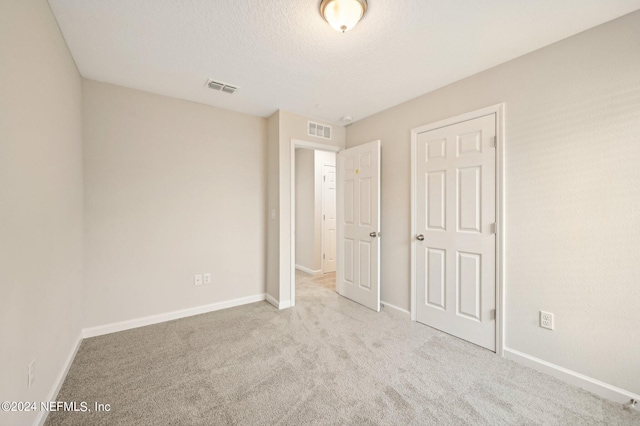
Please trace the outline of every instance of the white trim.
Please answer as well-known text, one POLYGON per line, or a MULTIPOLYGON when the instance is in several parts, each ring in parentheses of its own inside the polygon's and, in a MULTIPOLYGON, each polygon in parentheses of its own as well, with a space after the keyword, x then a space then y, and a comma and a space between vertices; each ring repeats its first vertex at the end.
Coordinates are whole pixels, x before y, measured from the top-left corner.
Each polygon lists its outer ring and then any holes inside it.
POLYGON ((506 106, 504 102, 494 106, 496 114, 496 231, 496 261, 495 276, 497 288, 496 295, 496 321, 497 325, 496 334, 496 353, 500 356, 504 357, 504 349, 506 345, 505 339, 506 333, 506 287, 505 283, 506 259, 505 243, 506 239, 505 188, 505 161, 504 157, 506 140, 505 123, 506 106))
POLYGON ((603 398, 608 399, 623 404, 627 403, 632 399, 640 400, 640 395, 611 385, 582 374, 573 371, 548 362, 510 348, 504 348, 504 357, 513 361, 554 377, 572 385, 579 387, 603 398))
POLYGON ((84 338, 93 337, 155 324, 173 320, 220 310, 266 300, 266 294, 262 293, 255 295, 191 308, 124 321, 93 327, 83 329, 82 334, 84 338))
POLYGON ((308 274, 315 275, 313 276, 318 275, 322 273, 322 270, 313 270, 309 268, 305 267, 301 265, 296 264, 295 267, 296 270, 299 270, 308 274))
POLYGON ((266 294, 266 301, 272 305, 277 308, 279 308, 279 301, 277 300, 272 296, 268 294, 266 294))
POLYGON ((392 309, 401 313, 404 315, 410 316, 411 314, 410 312, 404 309, 388 303, 384 301, 381 300, 380 304, 384 307, 392 309))
MULTIPOLYGON (((63 367, 56 378, 54 385, 50 392, 46 401, 55 401, 73 362, 83 339, 82 333, 79 333, 74 343, 63 367)), ((34 423, 34 425, 42 426, 45 422, 49 411, 40 411, 34 423)))
POLYGON ((276 308, 280 310, 285 309, 291 307, 291 305, 289 301, 280 302, 273 297, 267 294, 266 297, 267 302, 274 306, 276 308))
POLYGON ((282 309, 295 306, 295 218, 295 148, 301 148, 333 152, 339 152, 342 148, 335 146, 295 139, 291 139, 290 148, 290 235, 290 301, 280 305, 284 306, 279 308, 282 309))
POLYGON ((415 268, 416 260, 416 209, 417 203, 415 197, 417 165, 416 160, 416 147, 418 134, 492 114, 496 114, 496 243, 496 353, 503 357, 505 344, 504 337, 506 332, 505 327, 505 227, 504 218, 506 217, 504 199, 505 195, 504 162, 505 128, 505 104, 502 103, 411 129, 411 179, 410 183, 411 199, 411 232, 410 236, 411 246, 411 294, 410 314, 412 322, 416 320, 417 305, 415 268))
POLYGON ((277 300, 273 297, 269 295, 266 295, 266 300, 272 305, 276 308, 280 310, 285 309, 291 307, 291 305, 290 301, 282 301, 282 302, 277 300))
POLYGON ((409 239, 410 243, 410 317, 411 321, 417 321, 417 298, 416 275, 416 245, 415 241, 416 231, 416 214, 417 202, 416 198, 417 178, 417 131, 412 128, 411 135, 411 144, 410 148, 411 152, 410 165, 411 172, 410 183, 410 203, 411 227, 409 239))
POLYGON ((278 308, 280 310, 289 308, 293 306, 291 302, 292 301, 280 301, 278 308))

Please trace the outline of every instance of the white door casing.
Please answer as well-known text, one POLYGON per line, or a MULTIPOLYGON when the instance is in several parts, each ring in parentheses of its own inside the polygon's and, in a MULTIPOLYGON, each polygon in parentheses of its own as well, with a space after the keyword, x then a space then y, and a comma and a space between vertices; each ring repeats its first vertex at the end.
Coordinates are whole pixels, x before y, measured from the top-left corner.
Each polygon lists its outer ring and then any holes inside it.
POLYGON ((322 265, 323 273, 336 272, 336 167, 332 165, 322 164, 322 228, 322 265))
POLYGON ((376 311, 380 311, 380 145, 380 141, 375 141, 341 151, 337 154, 337 219, 337 291, 341 295, 376 311))
POLYGON ((414 148, 414 243, 413 274, 415 282, 415 317, 418 321, 494 351, 496 350, 496 221, 496 160, 497 114, 493 113, 454 124, 424 131, 416 130, 413 137, 414 148))

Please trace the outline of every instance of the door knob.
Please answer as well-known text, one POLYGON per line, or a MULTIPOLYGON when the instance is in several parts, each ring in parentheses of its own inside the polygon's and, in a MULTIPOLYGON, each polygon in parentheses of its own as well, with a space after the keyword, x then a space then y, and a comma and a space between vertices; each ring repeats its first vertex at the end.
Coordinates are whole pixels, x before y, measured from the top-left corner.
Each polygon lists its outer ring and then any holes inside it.
POLYGON ((369 233, 370 237, 374 238, 378 236, 377 232, 373 231, 375 232, 371 232, 370 235, 369 233))
POLYGON ((418 241, 423 241, 424 239, 424 235, 422 234, 418 234, 420 235, 416 235, 418 236, 416 237, 418 241))

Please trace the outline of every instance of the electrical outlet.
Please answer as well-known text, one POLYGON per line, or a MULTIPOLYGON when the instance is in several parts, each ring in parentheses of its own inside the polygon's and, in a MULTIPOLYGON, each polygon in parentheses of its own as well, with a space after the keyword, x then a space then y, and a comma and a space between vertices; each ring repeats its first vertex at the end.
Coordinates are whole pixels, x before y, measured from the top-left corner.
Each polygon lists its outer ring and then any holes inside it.
POLYGON ((202 285, 203 281, 203 277, 202 274, 196 274, 194 278, 194 283, 197 287, 198 286, 202 285))
POLYGON ((204 276, 204 284, 210 284, 211 282, 211 273, 205 273, 204 276))
POLYGON ((28 388, 31 388, 35 381, 35 359, 29 363, 28 370, 28 388))
POLYGON ((554 329, 554 314, 552 313, 547 312, 543 311, 540 311, 540 327, 552 330, 554 329))

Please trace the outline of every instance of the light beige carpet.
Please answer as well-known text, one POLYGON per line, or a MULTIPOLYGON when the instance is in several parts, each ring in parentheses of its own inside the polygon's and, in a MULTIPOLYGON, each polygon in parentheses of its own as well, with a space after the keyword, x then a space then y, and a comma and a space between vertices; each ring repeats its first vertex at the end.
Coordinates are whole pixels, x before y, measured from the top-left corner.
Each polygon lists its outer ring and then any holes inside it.
POLYGON ((298 273, 297 303, 294 308, 280 311, 263 302, 84 340, 57 399, 61 401, 87 401, 92 408, 94 402, 112 405, 109 413, 50 413, 46 425, 288 425, 322 424, 385 425, 429 424, 438 425, 613 425, 640 424, 640 413, 627 411, 620 406, 527 368, 503 359, 488 351, 420 324, 410 322, 407 317, 386 309, 376 313, 339 296, 332 290, 333 276, 314 278, 298 273))

